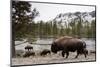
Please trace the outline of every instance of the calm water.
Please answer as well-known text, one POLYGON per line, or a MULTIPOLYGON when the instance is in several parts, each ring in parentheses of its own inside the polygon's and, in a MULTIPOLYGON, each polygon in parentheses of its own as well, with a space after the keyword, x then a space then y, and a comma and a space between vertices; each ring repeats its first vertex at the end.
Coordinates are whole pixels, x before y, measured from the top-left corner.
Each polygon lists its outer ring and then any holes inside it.
MULTIPOLYGON (((15 47, 17 51, 18 50, 24 50, 24 47, 28 45, 34 46, 33 47, 34 51, 40 51, 44 49, 50 49, 51 47, 50 43, 51 44, 53 40, 54 39, 44 39, 40 40, 40 39, 35 42, 33 43, 35 44, 30 44, 27 42, 20 45, 18 45, 15 47)), ((86 42, 87 46, 87 49, 90 50, 95 50, 95 40, 94 39, 90 39, 82 38, 82 40, 86 42)), ((16 44, 22 43, 22 41, 15 41, 15 45, 16 44)))

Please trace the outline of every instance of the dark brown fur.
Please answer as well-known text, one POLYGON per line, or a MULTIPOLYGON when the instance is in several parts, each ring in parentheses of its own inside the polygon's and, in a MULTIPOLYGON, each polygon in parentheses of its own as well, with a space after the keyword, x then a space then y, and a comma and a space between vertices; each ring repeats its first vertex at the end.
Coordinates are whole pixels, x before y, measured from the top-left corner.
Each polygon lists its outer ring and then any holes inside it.
POLYGON ((51 51, 55 53, 59 52, 57 51, 62 51, 62 54, 63 58, 66 53, 66 59, 69 55, 69 52, 73 52, 77 51, 77 54, 75 58, 77 58, 79 54, 84 54, 86 58, 86 52, 85 54, 86 50, 85 51, 86 47, 86 43, 83 41, 79 39, 65 36, 60 38, 59 38, 54 41, 51 46, 51 51))
POLYGON ((45 49, 39 54, 42 56, 44 56, 51 53, 50 50, 46 49, 45 49))
POLYGON ((33 49, 33 47, 29 45, 28 44, 25 48, 25 50, 29 50, 28 51, 33 49))
POLYGON ((24 57, 35 56, 35 52, 32 52, 29 51, 25 52, 26 53, 22 56, 24 57))

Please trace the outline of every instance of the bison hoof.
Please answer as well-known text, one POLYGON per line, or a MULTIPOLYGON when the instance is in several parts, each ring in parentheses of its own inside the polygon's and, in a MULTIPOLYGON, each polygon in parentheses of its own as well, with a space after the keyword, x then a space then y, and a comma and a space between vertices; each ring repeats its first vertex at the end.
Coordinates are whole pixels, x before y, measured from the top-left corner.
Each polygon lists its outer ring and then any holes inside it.
POLYGON ((65 57, 68 58, 68 56, 65 57))
POLYGON ((79 57, 77 56, 76 56, 75 59, 79 57))
POLYGON ((64 57, 64 55, 61 56, 64 57))
POLYGON ((87 56, 84 57, 87 58, 87 56))

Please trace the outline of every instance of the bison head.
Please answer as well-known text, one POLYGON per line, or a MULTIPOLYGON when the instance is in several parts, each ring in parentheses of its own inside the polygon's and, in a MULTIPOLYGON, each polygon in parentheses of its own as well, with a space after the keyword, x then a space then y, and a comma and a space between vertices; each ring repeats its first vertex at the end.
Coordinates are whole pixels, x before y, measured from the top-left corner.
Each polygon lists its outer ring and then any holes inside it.
POLYGON ((58 48, 58 46, 57 45, 54 41, 51 46, 51 50, 53 53, 57 53, 59 51, 58 48))

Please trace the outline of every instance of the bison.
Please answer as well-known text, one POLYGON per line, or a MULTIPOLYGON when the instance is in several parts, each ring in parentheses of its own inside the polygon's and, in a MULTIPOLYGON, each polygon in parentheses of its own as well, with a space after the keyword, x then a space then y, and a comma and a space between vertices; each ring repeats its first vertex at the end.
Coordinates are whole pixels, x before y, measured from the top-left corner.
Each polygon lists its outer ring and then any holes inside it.
POLYGON ((24 53, 23 57, 26 57, 35 56, 35 52, 32 52, 28 51, 24 53))
POLYGON ((44 56, 51 53, 50 50, 46 49, 45 49, 39 54, 42 56, 44 56))
POLYGON ((62 51, 62 57, 63 55, 63 58, 66 53, 66 58, 68 58, 69 54, 69 52, 73 52, 77 51, 77 55, 74 57, 77 58, 79 54, 84 54, 86 58, 86 56, 88 51, 86 49, 86 43, 80 39, 71 37, 69 36, 64 36, 62 37, 61 37, 55 40, 54 41, 51 46, 51 50, 53 53, 57 53, 58 51, 62 51))
POLYGON ((28 50, 29 51, 33 49, 33 47, 29 45, 28 44, 25 48, 25 50, 28 50))

